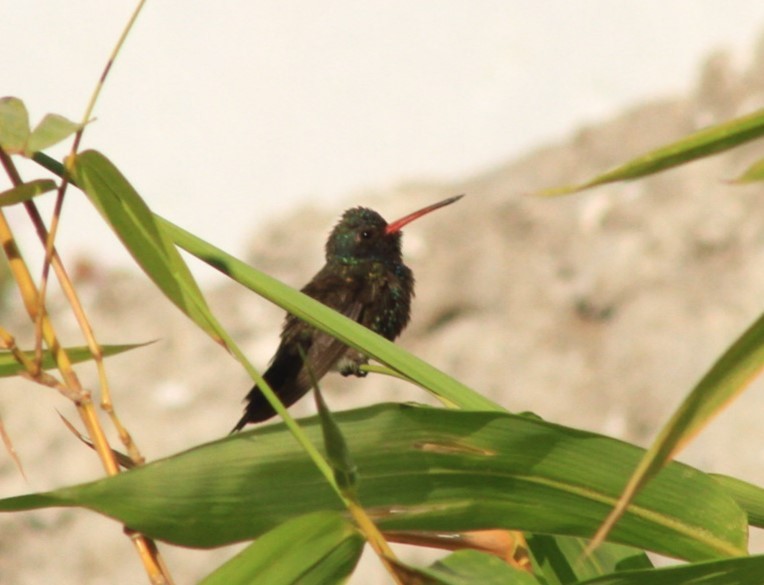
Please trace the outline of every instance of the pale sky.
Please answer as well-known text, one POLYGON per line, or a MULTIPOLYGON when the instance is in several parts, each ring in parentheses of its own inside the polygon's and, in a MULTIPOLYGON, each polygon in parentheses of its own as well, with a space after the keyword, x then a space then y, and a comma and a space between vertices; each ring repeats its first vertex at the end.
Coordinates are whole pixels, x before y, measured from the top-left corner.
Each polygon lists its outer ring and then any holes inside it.
MULTIPOLYGON (((505 161, 535 147, 564 138, 581 125, 603 119, 647 98, 680 94, 693 87, 701 61, 714 49, 729 48, 744 67, 764 26, 764 3, 760 0, 643 0, 639 2, 470 0, 366 1, 192 2, 149 0, 116 64, 94 113, 98 117, 85 134, 84 147, 99 149, 119 166, 155 211, 238 255, 260 223, 306 201, 321 201, 341 212, 363 189, 382 188, 409 179, 456 179, 505 161)), ((15 95, 27 102, 33 122, 52 111, 79 120, 101 70, 135 2, 122 0, 0 0, 0 95, 15 95)), ((60 245, 64 252, 78 250, 120 265, 128 262, 77 191, 72 191, 66 206, 60 245)), ((23 165, 24 178, 42 176, 34 166, 23 165)), ((9 186, 3 175, 0 190, 9 186)))

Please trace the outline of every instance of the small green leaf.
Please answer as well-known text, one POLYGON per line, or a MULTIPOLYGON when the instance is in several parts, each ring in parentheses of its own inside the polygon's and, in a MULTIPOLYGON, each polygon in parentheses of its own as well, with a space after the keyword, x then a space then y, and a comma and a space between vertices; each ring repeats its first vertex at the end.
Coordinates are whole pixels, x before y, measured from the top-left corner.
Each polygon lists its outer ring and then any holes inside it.
POLYGON ((664 170, 727 150, 760 137, 764 135, 764 110, 759 110, 751 114, 704 129, 670 144, 649 152, 581 184, 543 190, 537 194, 544 196, 553 196, 569 194, 612 182, 631 180, 660 172, 664 170))
POLYGON ((343 583, 352 572, 359 559, 365 543, 354 526, 336 512, 318 512, 292 519, 270 531, 203 580, 199 585, 249 585, 255 583, 259 585, 328 585, 343 583))
POLYGON ((474 585, 478 583, 482 585, 540 585, 541 583, 535 576, 527 572, 509 565, 495 556, 476 551, 465 550, 454 553, 437 562, 428 568, 402 568, 403 573, 409 577, 414 582, 429 585, 474 585))
POLYGON ((62 141, 82 128, 82 125, 71 121, 64 117, 57 114, 47 114, 32 132, 28 139, 25 149, 25 156, 30 157, 35 153, 58 143, 62 141))
POLYGON ((0 207, 14 205, 31 199, 36 196, 56 189, 56 183, 49 179, 40 179, 27 182, 0 193, 0 207))
MULTIPOLYGON (((2 350, 0 353, 0 377, 8 377, 17 375, 25 370, 16 360, 10 351, 2 350)), ((64 349, 73 363, 80 363, 94 359, 88 347, 83 346, 64 349)), ((100 346, 105 358, 137 348, 145 346, 152 342, 137 344, 109 345, 100 346)), ((47 370, 55 368, 56 366, 54 359, 49 351, 43 351, 42 369, 47 370)), ((24 351, 25 355, 31 360, 35 360, 35 355, 33 351, 24 351)))
POLYGON ((643 550, 610 542, 604 544, 590 554, 586 554, 587 540, 580 538, 553 536, 541 534, 526 535, 528 545, 532 555, 535 570, 546 577, 551 584, 557 578, 564 583, 587 579, 613 572, 619 571, 652 568, 652 564, 643 550))
POLYGON ((356 497, 355 491, 358 479, 357 468, 341 430, 324 400, 317 382, 314 380, 314 392, 328 460, 334 471, 335 481, 344 494, 355 501, 356 497))
POLYGON ((27 110, 24 104, 20 99, 13 97, 0 98, 0 147, 8 153, 13 154, 23 153, 26 144, 30 134, 29 119, 27 110))
POLYGON ((760 181, 764 180, 764 158, 752 165, 739 177, 732 182, 736 183, 740 183, 742 184, 760 181))

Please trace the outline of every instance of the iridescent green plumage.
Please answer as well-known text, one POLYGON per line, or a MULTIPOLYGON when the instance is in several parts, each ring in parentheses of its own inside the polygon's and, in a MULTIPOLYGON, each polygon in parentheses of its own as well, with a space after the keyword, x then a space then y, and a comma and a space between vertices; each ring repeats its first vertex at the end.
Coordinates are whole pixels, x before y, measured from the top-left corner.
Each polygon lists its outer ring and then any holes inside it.
MULTIPOLYGON (((326 264, 301 291, 390 340, 394 340, 409 322, 411 301, 414 293, 414 279, 411 270, 403 263, 401 248, 401 228, 418 217, 456 201, 460 197, 454 197, 428 207, 389 224, 375 210, 359 207, 347 210, 331 233, 326 244, 326 264)), ((360 366, 368 361, 366 357, 327 334, 312 327, 288 313, 282 332, 280 345, 264 377, 286 406, 290 406, 310 390, 312 377, 318 380, 332 369, 338 369, 344 375, 361 375, 360 366)), ((244 414, 233 430, 238 431, 247 424, 266 420, 276 414, 256 385, 246 397, 247 403, 244 414)))

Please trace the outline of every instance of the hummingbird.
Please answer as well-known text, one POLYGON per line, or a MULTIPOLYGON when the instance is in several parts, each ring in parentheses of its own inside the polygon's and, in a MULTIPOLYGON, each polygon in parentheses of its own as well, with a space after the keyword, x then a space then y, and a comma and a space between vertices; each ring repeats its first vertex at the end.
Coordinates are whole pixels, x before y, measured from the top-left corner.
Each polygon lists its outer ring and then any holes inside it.
MULTIPOLYGON (((401 245, 402 227, 435 210, 454 203, 464 195, 458 195, 428 206, 388 224, 377 211, 362 206, 346 210, 328 237, 325 248, 325 265, 300 291, 391 341, 398 337, 410 320, 410 307, 414 292, 414 278, 412 272, 403 262, 401 245)), ((313 327, 291 314, 286 314, 279 345, 263 377, 287 408, 312 389, 312 380, 319 380, 333 368, 343 375, 366 376, 360 367, 368 362, 368 357, 331 336, 313 327)), ((231 432, 239 431, 247 424, 265 421, 277 414, 256 384, 247 395, 244 413, 231 432)))

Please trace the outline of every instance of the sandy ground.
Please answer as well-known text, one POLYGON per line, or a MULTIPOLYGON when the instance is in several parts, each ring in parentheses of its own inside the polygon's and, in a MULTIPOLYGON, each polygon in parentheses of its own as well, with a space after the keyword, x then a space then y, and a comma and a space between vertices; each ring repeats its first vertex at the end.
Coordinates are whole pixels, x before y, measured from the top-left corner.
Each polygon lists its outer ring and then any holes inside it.
MULTIPOLYGON (((641 152, 716 121, 763 107, 764 54, 746 72, 734 71, 721 55, 708 61, 693 95, 646 104, 600 126, 585 128, 565 141, 453 185, 409 184, 392 191, 357 194, 347 205, 369 204, 390 219, 448 194, 468 193, 458 207, 408 228, 403 247, 419 282, 413 322, 399 343, 514 411, 533 411, 551 421, 601 432, 645 445, 719 353, 764 310, 764 209, 761 186, 740 187, 725 183, 762 156, 760 144, 633 184, 609 186, 583 195, 551 200, 528 197, 532 190, 579 181, 641 152)), ((158 340, 154 346, 108 360, 117 409, 147 458, 154 459, 222 436, 238 418, 248 381, 236 363, 185 320, 139 276, 111 272, 107 267, 94 266, 78 285, 102 343, 158 340)), ((0 582, 23 585, 50 582, 105 584, 146 582, 142 570, 119 526, 84 510, 51 511, 0 516, 0 582)), ((75 421, 73 407, 51 391, 11 379, 0 396, 0 413, 30 478, 25 483, 7 457, 0 458, 0 494, 7 496, 99 478, 98 460, 62 426, 57 411, 75 421)), ((764 394, 758 381, 683 454, 682 459, 707 471, 729 473, 764 486, 764 450, 760 446, 764 394)), ((299 287, 321 266, 323 241, 342 209, 309 209, 273 224, 254 237, 250 259, 254 265, 299 287)), ((266 365, 275 346, 282 313, 240 287, 223 284, 208 292, 213 309, 258 365, 266 365)), ((324 380, 333 409, 344 408, 385 400, 424 400, 421 391, 382 377, 364 379, 361 392, 347 393, 348 382, 337 375, 324 380)), ((161 547, 178 583, 193 583, 236 550, 194 551, 165 546, 161 547)), ((65 341, 80 344, 74 325, 53 292, 52 312, 65 341)), ((4 309, 3 325, 28 340, 19 303, 11 298, 4 309)), ((353 583, 386 583, 373 559, 366 559, 353 583)), ((97 387, 94 369, 86 365, 78 370, 86 386, 97 387)), ((764 543, 755 534, 751 546, 761 553, 764 543)), ((298 405, 295 414, 310 412, 310 404, 298 405)))

